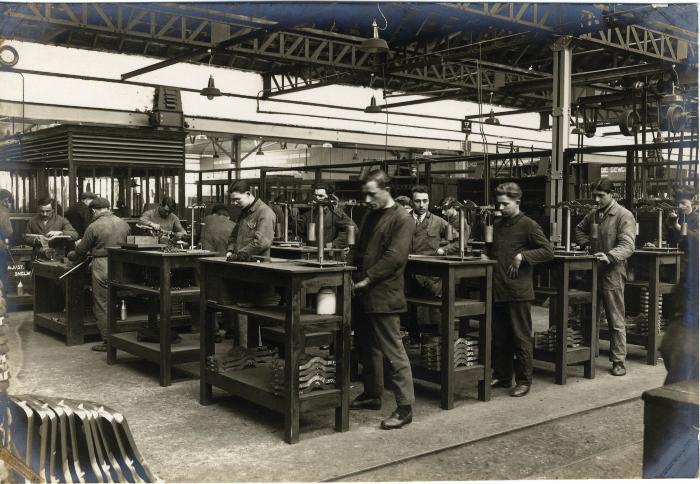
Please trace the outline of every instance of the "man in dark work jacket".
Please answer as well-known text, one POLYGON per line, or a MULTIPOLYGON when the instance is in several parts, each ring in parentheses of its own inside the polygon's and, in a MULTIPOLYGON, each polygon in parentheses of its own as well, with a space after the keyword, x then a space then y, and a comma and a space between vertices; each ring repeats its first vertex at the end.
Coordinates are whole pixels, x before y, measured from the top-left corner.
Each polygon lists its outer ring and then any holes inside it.
POLYGON ((503 215, 494 225, 493 243, 487 248, 488 257, 497 262, 494 269, 493 292, 493 320, 494 376, 490 386, 510 388, 514 370, 513 358, 515 354, 515 372, 516 386, 511 390, 510 395, 516 397, 524 396, 529 392, 532 380, 532 354, 533 348, 531 310, 531 302, 534 298, 533 279, 533 265, 553 259, 553 247, 537 223, 522 213, 519 208, 522 192, 517 184, 510 182, 499 185, 496 189, 497 200, 496 207, 503 215))
POLYGON ((96 198, 95 194, 91 192, 83 192, 80 196, 79 201, 71 206, 65 213, 65 217, 71 224, 78 233, 79 237, 82 238, 88 225, 91 223, 93 214, 89 206, 92 200, 96 198))
POLYGON ((393 429, 402 427, 412 421, 412 405, 415 400, 411 368, 400 334, 400 313, 406 312, 406 301, 404 291, 404 270, 408 259, 409 247, 415 227, 413 220, 403 208, 395 203, 390 193, 390 178, 383 170, 373 170, 363 181, 363 191, 370 210, 365 216, 361 225, 358 242, 349 255, 350 263, 359 269, 353 274, 353 291, 356 296, 353 312, 358 348, 363 366, 364 390, 351 404, 351 409, 381 409, 381 396, 383 392, 383 358, 388 361, 398 409, 380 424, 383 429, 393 429))

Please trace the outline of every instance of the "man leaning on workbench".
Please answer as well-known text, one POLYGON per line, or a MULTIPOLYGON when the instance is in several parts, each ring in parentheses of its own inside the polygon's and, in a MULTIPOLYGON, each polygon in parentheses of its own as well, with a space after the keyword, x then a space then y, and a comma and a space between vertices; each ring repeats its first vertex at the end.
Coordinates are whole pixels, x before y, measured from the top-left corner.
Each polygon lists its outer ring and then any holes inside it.
POLYGON ((614 185, 610 179, 604 177, 592 184, 592 194, 598 207, 589 212, 576 227, 576 241, 583 248, 588 248, 598 258, 598 289, 601 294, 610 334, 610 351, 609 358, 612 363, 611 373, 615 376, 622 376, 626 374, 625 361, 627 351, 626 344, 626 334, 624 292, 627 269, 627 259, 634 253, 635 245, 636 222, 632 213, 617 203, 613 197, 614 185))
POLYGON ((40 238, 36 237, 38 235, 43 236, 47 239, 63 235, 67 236, 73 241, 78 239, 78 234, 67 219, 55 213, 55 200, 49 197, 43 197, 37 201, 38 213, 28 221, 25 232, 24 238, 29 244, 34 246, 34 257, 41 245, 40 238))
POLYGON ((501 214, 494 225, 493 243, 486 246, 488 258, 496 261, 493 277, 493 376, 491 387, 511 388, 513 373, 515 373, 516 386, 509 392, 512 397, 521 397, 528 394, 532 383, 533 349, 531 302, 534 298, 533 277, 533 266, 552 259, 554 255, 551 242, 546 238, 540 225, 519 210, 523 192, 517 184, 510 182, 499 185, 496 189, 496 208, 501 214))
POLYGON ((187 234, 180 221, 179 217, 174 213, 176 210, 176 203, 174 199, 170 197, 165 197, 157 208, 145 211, 141 216, 139 221, 143 224, 166 233, 171 232, 177 239, 181 239, 185 238, 187 234))
POLYGON ((396 410, 380 423, 383 429, 398 429, 412 421, 412 406, 415 401, 411 367, 400 333, 400 313, 406 312, 406 301, 404 291, 404 271, 407 263, 410 242, 416 226, 411 217, 391 196, 389 176, 383 170, 373 170, 363 180, 363 191, 366 202, 370 209, 365 215, 361 224, 357 245, 351 249, 349 256, 350 264, 358 268, 353 274, 353 320, 356 337, 356 343, 363 367, 364 391, 349 405, 352 410, 368 409, 379 410, 382 405, 381 399, 384 388, 383 359, 388 362, 397 405, 396 410))
MULTIPOLYGON (((228 190, 233 204, 241 208, 241 214, 230 235, 226 256, 229 261, 247 262, 259 258, 270 260, 270 249, 274 236, 276 217, 272 209, 259 198, 253 194, 249 185, 246 181, 241 180, 233 183, 228 190)), ((267 285, 249 283, 237 292, 237 304, 241 305, 264 306, 276 305, 279 301, 279 296, 275 288, 267 285)), ((239 337, 240 345, 253 348, 258 346, 259 340, 258 325, 251 321, 245 324, 239 315, 239 337)))
POLYGON ((106 352, 106 339, 108 335, 108 322, 107 318, 108 302, 108 254, 106 248, 111 247, 117 247, 126 240, 130 230, 127 223, 112 213, 110 209, 110 203, 106 198, 97 197, 92 200, 89 206, 92 212, 92 221, 87 227, 83 237, 77 245, 74 252, 69 253, 69 259, 76 261, 88 256, 92 256, 91 267, 92 277, 93 309, 99 331, 102 338, 102 342, 93 346, 92 351, 106 352))

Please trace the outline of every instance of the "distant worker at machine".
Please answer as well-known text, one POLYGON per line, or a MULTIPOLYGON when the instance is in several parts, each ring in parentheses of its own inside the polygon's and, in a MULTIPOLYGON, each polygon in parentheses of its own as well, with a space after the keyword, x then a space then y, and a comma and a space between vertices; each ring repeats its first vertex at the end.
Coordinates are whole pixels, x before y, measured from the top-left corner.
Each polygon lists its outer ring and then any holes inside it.
POLYGON ((43 197, 37 201, 38 213, 28 221, 25 231, 24 238, 27 243, 35 247, 34 256, 36 256, 42 246, 43 242, 37 235, 49 240, 55 237, 62 236, 68 236, 70 241, 74 241, 78 239, 78 233, 67 219, 56 213, 55 208, 56 204, 55 200, 49 197, 43 197))
POLYGON ((9 291, 8 284, 8 267, 10 259, 10 239, 13 234, 13 230, 10 218, 10 212, 13 202, 13 196, 11 192, 5 189, 0 189, 0 282, 2 282, 2 296, 5 297, 9 291))
POLYGON ((65 213, 65 217, 71 224, 78 233, 79 237, 83 237, 86 229, 92 220, 92 211, 89 207, 90 202, 97 196, 93 193, 85 190, 79 197, 79 201, 69 207, 65 213))
POLYGON ((668 230, 667 239, 670 246, 675 246, 687 253, 689 240, 694 240, 697 244, 698 236, 698 212, 693 210, 692 197, 684 193, 679 193, 676 197, 678 201, 678 209, 670 214, 668 218, 668 230))
POLYGON ((89 207, 92 212, 92 223, 86 228, 85 233, 73 252, 69 253, 69 258, 73 260, 80 260, 88 256, 92 256, 91 267, 92 276, 93 310, 99 331, 103 341, 91 347, 93 351, 103 352, 107 350, 106 341, 108 334, 108 322, 107 318, 108 310, 108 254, 106 248, 111 247, 117 247, 126 241, 130 231, 129 225, 110 211, 111 206, 109 200, 101 197, 95 197, 91 202, 89 207))
POLYGON ((398 429, 412 422, 412 406, 415 400, 411 367, 400 333, 400 314, 406 312, 406 300, 404 292, 404 272, 408 259, 410 242, 415 228, 412 218, 391 196, 390 186, 391 178, 382 170, 373 170, 363 180, 363 193, 370 210, 365 215, 361 224, 357 245, 351 250, 349 260, 357 269, 353 274, 353 316, 357 346, 363 367, 364 388, 362 393, 351 402, 351 410, 371 409, 376 410, 381 409, 384 386, 384 361, 388 362, 397 406, 396 410, 380 423, 382 429, 398 429))
POLYGON ((627 352, 626 337, 624 290, 627 270, 627 259, 634 253, 636 225, 633 214, 628 210, 617 203, 613 197, 614 185, 610 179, 603 177, 592 184, 592 194, 599 208, 591 210, 576 227, 576 241, 583 248, 587 248, 598 258, 598 289, 601 295, 610 334, 610 351, 609 358, 612 363, 611 373, 615 376, 622 376, 626 374, 625 361, 627 352))
MULTIPOLYGON (((458 208, 458 201, 455 197, 449 196, 441 200, 440 206, 443 217, 452 227, 455 234, 459 234, 460 226, 460 220, 458 208)), ((463 237, 466 242, 471 236, 471 229, 470 225, 465 223, 464 230, 465 231, 463 237)))
POLYGON ((489 259, 497 261, 493 273, 493 376, 491 387, 511 388, 514 373, 516 386, 511 389, 510 396, 521 397, 529 393, 532 382, 533 360, 533 347, 531 303, 534 299, 533 276, 533 266, 551 260, 554 255, 553 248, 539 224, 524 214, 520 209, 522 190, 517 184, 509 182, 498 185, 496 189, 496 208, 501 214, 494 225, 493 243, 487 245, 486 252, 489 259))
POLYGON ((412 212, 413 208, 411 204, 411 200, 408 196, 402 195, 401 196, 397 196, 394 200, 397 204, 405 209, 409 214, 412 212))
MULTIPOLYGON (((323 232, 324 236, 324 240, 326 244, 331 243, 334 248, 348 248, 348 227, 353 226, 356 231, 357 227, 350 217, 345 213, 341 207, 336 205, 332 207, 323 206, 324 222, 323 232)), ((318 184, 314 186, 314 200, 317 202, 326 202, 330 200, 338 200, 331 185, 327 184, 318 184)), ((314 207, 300 216, 299 226, 305 236, 308 236, 308 228, 311 223, 317 221, 317 213, 318 207, 314 207)), ((318 241, 318 231, 315 236, 318 241)))
MULTIPOLYGON (((429 212, 430 201, 428 189, 425 185, 417 185, 412 188, 411 214, 415 227, 409 250, 411 254, 433 256, 459 252, 458 244, 451 243, 450 227, 447 221, 429 212)), ((442 278, 416 274, 411 274, 408 280, 408 291, 411 296, 433 299, 442 298, 442 278)), ((440 310, 436 308, 428 308, 429 322, 433 332, 437 332, 440 325, 440 310)), ((417 341, 420 331, 417 321, 410 321, 409 331, 413 341, 417 341)))
MULTIPOLYGON (((230 261, 249 261, 258 256, 266 260, 270 260, 270 249, 274 236, 276 217, 271 208, 251 192, 251 188, 246 181, 240 180, 232 184, 229 189, 229 194, 233 203, 241 209, 241 214, 229 236, 226 258, 230 261)), ((279 298, 274 286, 250 283, 236 293, 237 302, 259 306, 277 305, 279 298)), ((245 324, 239 319, 239 339, 241 346, 256 347, 259 341, 258 325, 252 320, 245 324)))
POLYGON ((140 223, 149 226, 156 230, 160 230, 166 232, 172 232, 176 239, 184 239, 187 235, 186 231, 183 227, 178 216, 174 213, 176 210, 176 203, 174 199, 170 197, 165 197, 157 208, 147 210, 140 216, 140 223))

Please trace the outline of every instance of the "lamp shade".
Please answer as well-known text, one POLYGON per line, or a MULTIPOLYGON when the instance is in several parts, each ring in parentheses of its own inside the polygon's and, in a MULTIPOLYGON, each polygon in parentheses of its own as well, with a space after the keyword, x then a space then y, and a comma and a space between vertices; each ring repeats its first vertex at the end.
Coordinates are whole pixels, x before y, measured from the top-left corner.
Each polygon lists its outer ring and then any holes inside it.
POLYGON ((222 95, 220 90, 217 87, 216 89, 213 76, 211 74, 208 82, 208 86, 204 88, 200 91, 200 95, 205 96, 211 101, 214 97, 218 97, 222 95))
POLYGON ((367 106, 364 111, 366 113, 381 113, 382 109, 378 106, 376 101, 376 97, 373 95, 371 98, 370 105, 367 106))

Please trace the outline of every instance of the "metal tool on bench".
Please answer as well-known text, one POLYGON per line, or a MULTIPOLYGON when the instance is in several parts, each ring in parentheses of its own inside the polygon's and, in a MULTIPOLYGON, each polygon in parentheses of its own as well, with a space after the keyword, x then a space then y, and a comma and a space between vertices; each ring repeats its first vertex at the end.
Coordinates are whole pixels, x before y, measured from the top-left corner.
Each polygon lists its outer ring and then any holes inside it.
MULTIPOLYGON (((566 221, 564 233, 562 234, 563 244, 555 247, 555 255, 576 256, 581 256, 588 255, 587 251, 576 249, 576 244, 571 242, 572 229, 571 227, 572 213, 584 213, 598 207, 596 205, 583 203, 575 201, 566 201, 560 202, 555 205, 545 205, 545 208, 554 209, 562 209, 566 221)), ((555 224, 553 228, 557 228, 555 224)))
POLYGON ((324 221, 324 212, 323 207, 331 207, 331 211, 337 205, 337 201, 332 199, 322 201, 314 200, 311 201, 311 212, 313 215, 314 207, 317 216, 316 221, 308 224, 308 241, 316 240, 317 250, 317 260, 312 260, 296 261, 300 264, 318 266, 318 267, 329 266, 345 265, 344 261, 326 261, 325 258, 324 221))
MULTIPOLYGON (((636 211, 657 213, 657 229, 656 244, 653 250, 670 251, 678 250, 677 249, 664 246, 663 236, 664 226, 664 214, 675 210, 676 206, 667 200, 658 199, 640 199, 635 204, 636 211)), ((646 245, 642 249, 649 249, 646 245)))
POLYGON ((200 221, 199 223, 200 227, 200 233, 201 231, 201 227, 205 225, 201 221, 202 210, 207 206, 204 204, 199 204, 197 205, 193 205, 188 209, 191 209, 191 230, 190 228, 191 233, 191 237, 190 248, 194 249, 195 247, 194 239, 195 235, 195 210, 198 213, 200 221))

